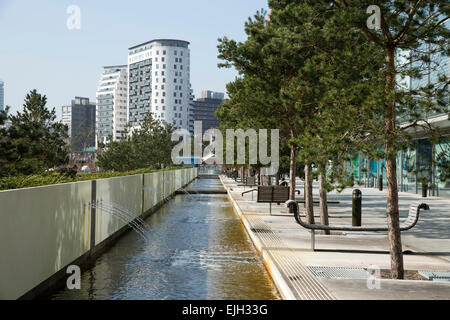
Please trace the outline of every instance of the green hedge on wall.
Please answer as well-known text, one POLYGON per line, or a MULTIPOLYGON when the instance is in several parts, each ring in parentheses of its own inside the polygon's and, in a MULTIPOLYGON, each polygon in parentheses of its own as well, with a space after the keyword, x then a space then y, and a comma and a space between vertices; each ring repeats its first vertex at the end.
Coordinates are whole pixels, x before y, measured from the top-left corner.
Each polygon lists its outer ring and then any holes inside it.
POLYGON ((189 167, 169 167, 161 170, 149 169, 141 169, 124 172, 110 172, 88 173, 78 173, 74 179, 66 175, 53 172, 39 175, 19 176, 9 176, 0 178, 0 190, 7 190, 41 186, 73 182, 82 181, 103 179, 122 176, 126 176, 140 174, 156 172, 176 170, 188 168, 189 167))

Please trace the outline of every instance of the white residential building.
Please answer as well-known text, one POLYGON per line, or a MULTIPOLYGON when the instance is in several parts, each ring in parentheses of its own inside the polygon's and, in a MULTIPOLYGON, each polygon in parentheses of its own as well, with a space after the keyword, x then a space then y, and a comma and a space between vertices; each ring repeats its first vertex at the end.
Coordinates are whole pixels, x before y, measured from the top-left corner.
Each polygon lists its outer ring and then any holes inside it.
POLYGON ((131 125, 138 127, 149 112, 153 112, 153 117, 164 123, 172 124, 175 128, 189 129, 189 108, 191 92, 190 87, 190 55, 189 42, 181 40, 157 39, 129 48, 128 67, 129 76, 128 101, 129 121, 131 125))
POLYGON ((99 85, 96 95, 96 143, 101 142, 106 143, 111 135, 114 141, 120 140, 125 132, 128 119, 127 102, 128 88, 127 65, 120 65, 118 66, 108 66, 104 67, 104 71, 100 78, 99 85))

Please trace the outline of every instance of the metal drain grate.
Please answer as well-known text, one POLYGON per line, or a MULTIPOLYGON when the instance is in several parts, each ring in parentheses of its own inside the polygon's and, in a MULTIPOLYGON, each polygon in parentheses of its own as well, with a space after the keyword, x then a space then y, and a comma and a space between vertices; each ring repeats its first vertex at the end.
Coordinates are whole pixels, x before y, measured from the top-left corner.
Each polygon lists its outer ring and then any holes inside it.
POLYGON ((359 279, 367 279, 370 275, 365 269, 355 268, 332 267, 312 266, 307 267, 316 277, 329 278, 336 278, 359 279))
POLYGON ((251 228, 251 231, 257 233, 271 233, 269 234, 274 233, 271 230, 263 228, 251 228))
POLYGON ((419 271, 419 274, 429 280, 434 281, 445 281, 450 282, 450 271, 445 272, 437 271, 419 271))

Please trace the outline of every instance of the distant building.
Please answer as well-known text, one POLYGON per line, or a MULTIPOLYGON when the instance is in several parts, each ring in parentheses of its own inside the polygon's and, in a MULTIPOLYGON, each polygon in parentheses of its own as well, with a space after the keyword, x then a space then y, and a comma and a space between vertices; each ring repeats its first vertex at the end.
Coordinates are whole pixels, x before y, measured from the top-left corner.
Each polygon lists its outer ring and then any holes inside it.
POLYGON ((69 129, 69 137, 72 150, 73 153, 81 152, 89 149, 95 147, 95 130, 96 108, 96 104, 90 103, 89 98, 77 97, 71 102, 71 106, 62 106, 62 123, 68 125, 69 129))
POLYGON ((4 102, 4 82, 0 80, 0 111, 3 111, 5 107, 4 102))
POLYGON ((223 100, 224 98, 224 93, 219 92, 215 92, 207 90, 206 91, 202 91, 202 95, 201 98, 204 99, 210 99, 223 100))
POLYGON ((96 95, 96 143, 101 142, 106 143, 110 135, 114 141, 120 140, 125 132, 128 117, 127 106, 127 89, 128 85, 127 74, 127 65, 121 65, 119 66, 108 66, 104 67, 104 71, 100 78, 99 85, 96 95))
MULTIPOLYGON (((191 106, 190 110, 191 116, 191 121, 202 121, 202 133, 210 129, 219 127, 220 121, 216 118, 215 113, 221 106, 224 101, 224 93, 215 92, 209 91, 203 91, 201 96, 203 97, 191 102, 191 106)), ((193 127, 190 126, 190 132, 193 136, 193 127)))
POLYGON ((158 119, 163 123, 168 123, 177 128, 189 129, 189 117, 188 113, 190 100, 190 55, 189 42, 181 40, 157 39, 129 48, 128 66, 129 82, 128 101, 129 123, 138 128, 148 113, 152 112, 154 118, 158 119))

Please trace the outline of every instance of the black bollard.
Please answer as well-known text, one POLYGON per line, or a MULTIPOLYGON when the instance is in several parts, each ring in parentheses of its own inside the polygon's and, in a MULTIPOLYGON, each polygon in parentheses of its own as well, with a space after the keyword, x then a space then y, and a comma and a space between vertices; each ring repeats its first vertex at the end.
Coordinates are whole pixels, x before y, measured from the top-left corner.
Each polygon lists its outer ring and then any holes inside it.
POLYGON ((427 197, 428 189, 428 184, 425 180, 423 183, 422 181, 422 197, 425 198, 427 197))
POLYGON ((362 193, 359 189, 355 189, 353 192, 352 201, 352 226, 361 226, 362 221, 361 217, 362 197, 362 193))
POLYGON ((383 178, 381 174, 378 179, 378 183, 379 191, 383 191, 383 178))

